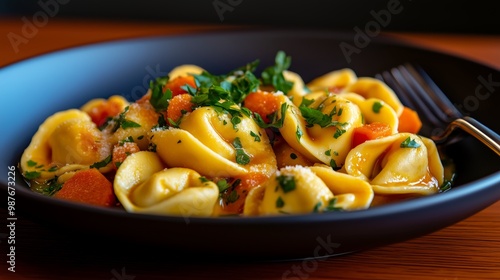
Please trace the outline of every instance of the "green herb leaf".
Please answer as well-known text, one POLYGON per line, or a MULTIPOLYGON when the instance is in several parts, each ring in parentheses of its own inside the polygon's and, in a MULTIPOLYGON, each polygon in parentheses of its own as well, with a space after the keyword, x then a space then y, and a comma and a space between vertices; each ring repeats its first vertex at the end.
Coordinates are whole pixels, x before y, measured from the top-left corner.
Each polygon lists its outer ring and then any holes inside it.
POLYGON ((155 81, 151 81, 150 83, 151 95, 150 102, 157 112, 161 112, 166 110, 172 97, 172 93, 170 89, 168 89, 163 93, 163 87, 169 82, 169 76, 165 77, 160 77, 155 79, 155 81))
POLYGON ((331 159, 330 162, 330 166, 331 166, 333 170, 339 170, 340 168, 341 167, 337 166, 336 161, 333 159, 331 159))
POLYGON ((232 190, 230 194, 226 197, 226 205, 232 203, 233 203, 238 200, 240 196, 239 195, 237 191, 236 190, 232 190))
POLYGON ((261 142, 261 140, 260 136, 255 133, 252 131, 250 131, 250 134, 253 138, 254 136, 254 141, 257 142, 261 142))
POLYGON ((276 202, 276 206, 277 208, 281 208, 284 207, 285 203, 281 197, 278 197, 277 201, 276 202))
POLYGON ((400 145, 401 148, 417 148, 421 146, 419 143, 409 137, 405 139, 400 145))
POLYGON ((324 152, 326 153, 323 153, 327 156, 331 156, 331 149, 330 149, 324 152))
POLYGON ((347 123, 341 123, 337 121, 332 121, 332 115, 324 114, 319 110, 303 106, 299 107, 300 110, 302 115, 306 121, 309 127, 312 127, 315 123, 323 128, 333 126, 343 126, 347 123))
POLYGON ((281 118, 279 116, 276 111, 269 119, 271 119, 270 124, 266 124, 262 118, 259 114, 254 112, 254 119, 257 124, 262 128, 276 128, 278 129, 283 127, 284 121, 284 117, 288 108, 288 104, 283 102, 280 108, 281 118))
POLYGON ((343 211, 343 208, 339 207, 336 207, 335 205, 337 198, 334 198, 330 199, 327 205, 323 211, 326 212, 330 212, 343 211))
POLYGON ((337 128, 333 136, 336 139, 342 135, 347 131, 342 129, 337 128))
POLYGON ((321 205, 322 207, 322 202, 319 202, 314 206, 313 211, 314 213, 318 213, 320 209, 321 205))
POLYGON ((236 137, 233 142, 233 146, 235 147, 236 153, 236 161, 238 164, 245 165, 249 163, 250 161, 250 156, 244 151, 240 141, 239 137, 236 137))
POLYGON ((439 189, 440 192, 445 192, 450 190, 452 186, 452 182, 449 180, 447 180, 445 179, 439 189))
POLYGON ((372 110, 373 112, 378 114, 383 106, 383 103, 382 103, 378 101, 377 101, 373 103, 372 110))
POLYGON ((295 153, 291 153, 290 156, 290 158, 294 160, 298 158, 298 157, 295 153))
POLYGON ((29 167, 33 167, 37 165, 37 162, 33 161, 31 159, 27 161, 28 168, 29 167))
POLYGON ((303 133, 299 126, 297 126, 296 133, 296 138, 299 143, 301 138, 303 134, 303 133))
POLYGON ((282 189, 284 193, 287 193, 296 189, 296 184, 294 176, 288 175, 279 175, 281 176, 277 176, 276 179, 277 180, 279 185, 282 189))
POLYGON ((218 187, 219 191, 219 193, 222 193, 227 190, 230 186, 226 180, 227 179, 222 179, 218 181, 216 182, 218 183, 216 183, 218 187))
POLYGON ((25 172, 24 173, 24 177, 29 180, 33 180, 39 178, 41 175, 41 173, 36 171, 27 171, 25 172))
POLYGON ((130 128, 142 127, 141 126, 141 125, 133 121, 127 120, 123 120, 121 123, 121 128, 125 129, 130 128))
POLYGON ((288 93, 293 86, 293 82, 288 81, 283 77, 283 72, 289 68, 291 64, 291 57, 286 55, 284 51, 279 51, 275 58, 275 65, 267 68, 261 73, 261 78, 264 85, 271 85, 277 90, 281 91, 286 94, 288 93))
POLYGON ((103 160, 95 163, 91 165, 90 164, 90 168, 94 168, 98 169, 107 166, 112 160, 112 155, 110 155, 103 160))

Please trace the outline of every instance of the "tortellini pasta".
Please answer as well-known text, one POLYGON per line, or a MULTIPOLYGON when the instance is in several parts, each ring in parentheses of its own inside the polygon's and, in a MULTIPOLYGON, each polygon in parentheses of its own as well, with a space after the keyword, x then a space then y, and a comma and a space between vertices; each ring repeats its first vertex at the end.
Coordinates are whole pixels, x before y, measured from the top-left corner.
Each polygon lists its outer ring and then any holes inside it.
MULTIPOLYGON (((23 154, 20 164, 24 177, 35 185, 33 189, 51 196, 71 183, 74 190, 86 191, 85 185, 68 179, 82 170, 96 168, 99 172, 78 173, 82 176, 97 176, 108 185, 107 199, 110 194, 110 180, 119 205, 129 212, 189 217, 198 216, 205 217, 227 215, 251 216, 268 215, 282 215, 362 210, 401 196, 419 196, 437 193, 447 180, 436 145, 431 140, 412 133, 399 133, 402 112, 405 108, 391 89, 381 81, 367 77, 358 77, 350 68, 332 71, 305 84, 300 74, 287 70, 290 59, 282 53, 275 59, 276 65, 266 68, 260 78, 254 74, 258 64, 253 62, 222 75, 214 75, 195 65, 182 65, 173 69, 167 76, 153 80, 146 95, 132 103, 119 96, 91 100, 79 108, 56 113, 43 122, 23 154)), ((85 201, 83 194, 78 201, 85 201)))
POLYGON ((406 133, 401 133, 378 139, 368 141, 356 147, 350 151, 346 159, 345 169, 348 174, 366 181, 370 183, 375 193, 380 194, 404 194, 408 193, 423 194, 430 194, 438 192, 440 187, 443 182, 443 168, 435 144, 429 139, 412 134, 406 133))
POLYGON ((159 157, 153 152, 142 151, 131 155, 124 161, 118 170, 114 182, 114 186, 115 194, 127 211, 132 212, 181 215, 186 217, 193 216, 210 216, 213 210, 219 194, 217 186, 212 181, 204 181, 198 173, 192 170, 185 168, 178 168, 164 169, 159 157))
POLYGON ((232 119, 226 114, 220 114, 210 107, 200 107, 184 117, 179 127, 165 130, 152 131, 152 141, 160 157, 166 162, 167 166, 177 166, 190 168, 206 176, 217 177, 231 177, 244 175, 250 172, 258 172, 270 175, 276 168, 276 159, 266 134, 252 119, 242 115, 237 124, 232 124, 232 119))
POLYGON ((24 172, 36 172, 39 178, 44 179, 59 176, 70 171, 88 168, 88 166, 105 158, 110 152, 110 147, 104 140, 104 136, 85 112, 75 109, 59 112, 46 119, 40 126, 29 145, 24 152, 21 159, 21 167, 24 172))
POLYGON ((283 102, 287 105, 283 126, 280 130, 283 137, 289 145, 301 153, 313 162, 320 162, 330 165, 335 168, 340 168, 351 147, 351 141, 353 129, 362 125, 362 116, 358 107, 348 100, 336 95, 322 96, 310 100, 313 102, 305 108, 299 108, 286 98, 282 97, 283 102), (319 114, 327 117, 319 122, 316 116, 319 114), (302 112, 309 112, 308 109, 312 109, 311 113, 305 116, 302 112), (311 119, 317 123, 311 124, 311 119))
POLYGON ((294 166, 290 166, 281 169, 267 181, 262 185, 252 190, 247 198, 244 210, 244 215, 264 215, 291 214, 345 210, 363 209, 368 208, 373 198, 373 192, 369 184, 360 179, 336 172, 327 166, 316 166, 310 167, 294 166))

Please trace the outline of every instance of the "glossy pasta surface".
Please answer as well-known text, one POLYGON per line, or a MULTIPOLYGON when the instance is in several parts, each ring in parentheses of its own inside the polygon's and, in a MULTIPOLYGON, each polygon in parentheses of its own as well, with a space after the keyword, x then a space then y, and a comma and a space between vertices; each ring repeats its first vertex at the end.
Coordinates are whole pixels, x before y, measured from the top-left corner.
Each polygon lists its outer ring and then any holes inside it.
POLYGON ((260 216, 352 211, 361 210, 387 203, 439 193, 451 184, 450 178, 446 178, 439 152, 433 141, 417 134, 421 124, 415 112, 401 104, 394 92, 381 81, 368 77, 359 77, 350 69, 335 70, 305 83, 299 73, 288 71, 292 59, 279 51, 273 64, 257 72, 258 60, 224 74, 213 74, 196 65, 182 65, 171 70, 168 76, 151 80, 149 92, 138 100, 131 102, 118 95, 105 99, 90 100, 80 108, 55 113, 41 124, 22 156, 20 166, 33 191, 58 198, 57 193, 64 188, 73 190, 59 198, 85 203, 87 197, 99 197, 103 188, 93 188, 91 195, 87 185, 78 182, 93 181, 70 179, 76 176, 96 176, 95 182, 111 181, 116 204, 129 212, 163 215, 216 217, 221 216, 260 216), (100 172, 81 172, 94 168, 100 172))

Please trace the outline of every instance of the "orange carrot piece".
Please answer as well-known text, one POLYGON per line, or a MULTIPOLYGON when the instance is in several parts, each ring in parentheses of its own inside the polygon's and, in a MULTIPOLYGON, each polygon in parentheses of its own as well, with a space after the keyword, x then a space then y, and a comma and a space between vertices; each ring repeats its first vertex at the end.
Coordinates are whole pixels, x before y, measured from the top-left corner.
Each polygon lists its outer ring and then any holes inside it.
POLYGON ((227 181, 231 186, 236 180, 240 180, 239 184, 233 189, 235 190, 228 189, 226 193, 221 196, 220 200, 221 213, 226 214, 242 214, 243 212, 245 200, 250 190, 256 187, 266 181, 269 178, 263 174, 259 173, 249 173, 247 175, 229 180, 227 181))
POLYGON ((402 112, 400 116, 399 117, 399 122, 398 131, 401 132, 406 132, 416 134, 418 133, 422 126, 422 123, 417 113, 413 110, 407 107, 404 107, 402 112))
POLYGON ((167 120, 171 120, 175 122, 178 122, 181 117, 187 112, 192 112, 192 108, 194 104, 191 101, 192 96, 188 94, 181 94, 173 97, 170 101, 167 110, 166 114, 167 120))
POLYGON ((113 147, 112 162, 113 160, 113 167, 117 169, 121 163, 125 160, 128 155, 141 151, 138 145, 134 142, 126 142, 122 144, 118 144, 113 147))
POLYGON ((185 86, 186 85, 188 85, 196 89, 196 85, 195 80, 193 76, 179 76, 167 82, 167 83, 163 88, 163 92, 165 92, 169 88, 172 92, 172 96, 176 96, 182 94, 189 93, 185 90, 181 88, 185 86))
POLYGON ((101 103, 97 106, 92 108, 92 110, 88 113, 94 123, 99 127, 103 125, 106 121, 108 117, 112 117, 116 116, 120 113, 122 109, 121 104, 109 100, 102 103, 101 103))
POLYGON ((391 129, 389 125, 385 123, 377 122, 372 123, 363 125, 363 126, 355 128, 353 131, 352 146, 353 148, 360 144, 364 143, 366 141, 375 139, 391 135, 391 129))
POLYGON ((266 123, 269 123, 269 120, 267 116, 275 112, 279 109, 280 105, 279 97, 269 92, 262 91, 259 91, 248 94, 244 101, 244 107, 248 108, 251 111, 259 114, 266 123))
POLYGON ((61 190, 57 192, 54 196, 58 198, 90 204, 101 206, 111 206, 115 204, 115 197, 113 191, 112 183, 106 179, 107 178, 96 169, 92 168, 87 170, 78 171, 75 175, 66 181, 63 185, 61 190))

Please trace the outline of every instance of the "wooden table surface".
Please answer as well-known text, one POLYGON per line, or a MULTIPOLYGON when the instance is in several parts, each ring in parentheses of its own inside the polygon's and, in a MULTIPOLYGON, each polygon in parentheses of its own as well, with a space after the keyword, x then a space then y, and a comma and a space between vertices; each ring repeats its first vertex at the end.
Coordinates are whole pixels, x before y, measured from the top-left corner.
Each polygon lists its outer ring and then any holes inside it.
MULTIPOLYGON (((303 261, 271 262, 244 262, 236 260, 229 263, 215 260, 200 260, 195 256, 178 258, 171 256, 166 258, 156 257, 155 252, 146 251, 139 255, 128 256, 125 249, 113 248, 119 252, 109 252, 105 246, 100 249, 89 249, 84 240, 76 241, 65 237, 64 233, 41 223, 20 217, 16 227, 16 273, 9 272, 6 265, 7 243, 4 234, 0 236, 0 279, 129 279, 316 279, 500 279, 500 201, 488 208, 461 222, 432 234, 408 241, 352 254, 316 261, 317 266, 303 268, 303 261)), ((229 28, 235 28, 227 26, 177 25, 165 23, 140 23, 71 21, 51 18, 49 22, 31 33, 31 37, 12 44, 12 33, 23 35, 23 23, 20 18, 0 19, 0 67, 25 58, 63 48, 106 40, 161 34, 177 34, 229 28)), ((425 47, 463 56, 500 69, 500 36, 448 35, 385 33, 390 36, 425 47)), ((6 217, 6 210, 0 207, 0 217, 6 217)))

